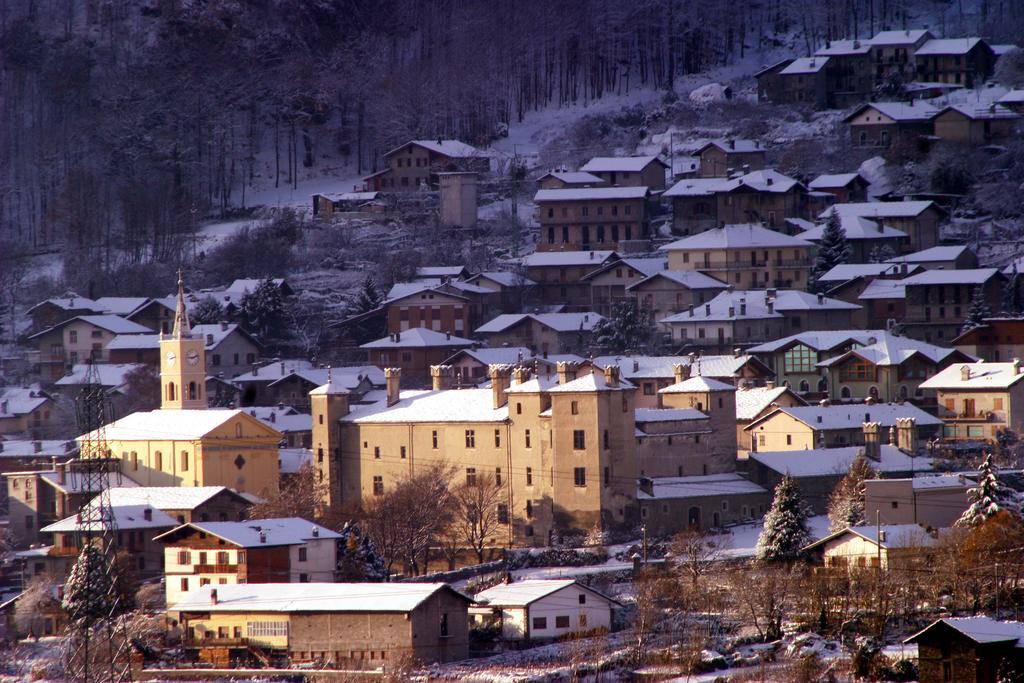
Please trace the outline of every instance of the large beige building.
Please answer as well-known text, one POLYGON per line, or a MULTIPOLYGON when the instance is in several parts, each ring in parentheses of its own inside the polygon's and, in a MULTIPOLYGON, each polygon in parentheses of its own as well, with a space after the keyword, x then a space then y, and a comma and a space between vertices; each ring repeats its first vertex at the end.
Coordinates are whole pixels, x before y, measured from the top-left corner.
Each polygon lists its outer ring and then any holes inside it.
POLYGON ((79 439, 83 452, 104 442, 110 455, 121 460, 121 469, 131 479, 144 486, 226 486, 242 492, 258 494, 278 489, 278 446, 281 434, 254 417, 238 409, 208 409, 205 391, 206 365, 204 339, 192 333, 184 301, 183 285, 180 280, 173 333, 161 337, 161 387, 162 409, 133 413, 79 439))
POLYGON ((328 383, 312 392, 314 461, 332 504, 358 502, 386 492, 415 469, 443 462, 456 469, 455 485, 489 475, 505 491, 497 512, 504 525, 491 541, 496 545, 545 545, 554 530, 612 528, 637 522, 636 483, 640 469, 651 474, 705 474, 731 470, 735 456, 735 411, 731 385, 697 377, 665 388, 659 407, 635 412, 636 386, 620 377, 619 367, 559 362, 555 378, 534 377, 528 368, 492 365, 488 373, 492 385, 487 388, 451 389, 452 369, 448 366, 434 366, 432 391, 399 391, 400 371, 387 368, 387 400, 368 406, 350 406, 346 390, 328 383))

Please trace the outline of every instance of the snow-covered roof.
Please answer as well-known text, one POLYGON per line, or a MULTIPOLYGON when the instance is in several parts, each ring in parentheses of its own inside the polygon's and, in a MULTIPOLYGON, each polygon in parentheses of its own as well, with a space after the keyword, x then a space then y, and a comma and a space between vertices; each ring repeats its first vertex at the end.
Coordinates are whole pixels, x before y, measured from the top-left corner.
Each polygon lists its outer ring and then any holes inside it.
POLYGON ((533 360, 533 353, 528 347, 501 347, 493 348, 483 347, 474 349, 464 349, 457 352, 444 361, 444 365, 452 365, 463 357, 468 357, 484 365, 497 364, 514 364, 533 360))
MULTIPOLYGON (((244 278, 235 280, 222 291, 237 294, 243 294, 255 292, 266 280, 255 278, 244 278)), ((286 282, 284 278, 272 278, 271 282, 278 287, 284 286, 286 282)))
POLYGON ((360 348, 372 349, 383 348, 443 347, 472 346, 475 342, 471 340, 421 327, 407 329, 395 334, 361 345, 360 348))
POLYGON ((950 111, 955 111, 972 120, 1015 119, 1021 118, 1019 114, 1001 104, 993 104, 988 105, 978 104, 954 104, 946 106, 940 112, 940 114, 950 111))
POLYGON ((650 479, 653 495, 637 487, 637 500, 668 499, 708 497, 720 497, 730 495, 767 494, 767 490, 736 473, 675 477, 658 477, 650 479))
POLYGON ((736 392, 735 386, 720 381, 706 376, 696 376, 660 389, 658 393, 663 394, 704 392, 718 392, 723 391, 736 392))
POLYGON ((415 269, 415 277, 420 278, 461 277, 466 271, 465 266, 458 265, 456 266, 420 266, 415 269))
POLYGON ((100 297, 94 301, 95 309, 104 313, 111 314, 118 316, 125 316, 137 310, 151 300, 146 297, 100 297))
POLYGON ((621 376, 631 380, 637 380, 645 378, 670 379, 674 377, 674 365, 689 366, 691 374, 695 376, 699 375, 707 377, 726 377, 731 378, 739 372, 743 367, 752 362, 760 365, 760 361, 748 354, 726 354, 724 355, 707 355, 691 358, 687 355, 668 356, 616 355, 599 356, 592 358, 594 365, 601 367, 616 365, 620 367, 621 376))
MULTIPOLYGON (((841 216, 840 223, 846 239, 851 240, 898 239, 907 238, 907 233, 872 220, 859 216, 841 216)), ((797 235, 799 238, 814 242, 820 241, 826 228, 826 224, 822 223, 811 229, 797 235)))
POLYGON ((959 38, 931 39, 927 41, 915 51, 915 56, 965 55, 971 51, 976 46, 983 41, 978 37, 965 37, 959 38))
POLYGON ((787 347, 794 343, 798 343, 818 351, 827 351, 847 344, 854 343, 864 346, 875 343, 887 333, 883 330, 855 330, 831 330, 802 332, 755 346, 747 350, 752 353, 770 353, 787 347))
POLYGON ((921 389, 937 389, 960 390, 966 389, 979 390, 1005 389, 1018 383, 1024 378, 1024 374, 1021 370, 1021 365, 1010 362, 978 362, 974 363, 953 364, 921 383, 921 389))
MULTIPOLYGON (((173 440, 178 441, 199 439, 237 416, 247 414, 242 409, 158 409, 153 411, 132 413, 105 426, 104 437, 112 441, 128 441, 173 440)), ((85 439, 87 435, 82 435, 79 440, 85 439)))
POLYGON ((1001 643, 1015 643, 1018 648, 1022 646, 1020 641, 1024 636, 1024 623, 1016 621, 1000 621, 987 616, 974 616, 970 617, 947 617, 936 621, 921 631, 906 639, 903 643, 915 643, 924 634, 942 624, 955 630, 976 643, 982 644, 1001 643))
POLYGON ((965 245, 952 245, 948 246, 937 246, 893 258, 887 260, 887 263, 928 263, 948 261, 954 261, 970 248, 965 245))
POLYGON ((690 289, 724 289, 729 286, 719 280, 698 271, 684 271, 662 270, 626 287, 629 290, 659 278, 663 278, 690 289))
POLYGON ((660 248, 665 251, 703 249, 719 249, 799 247, 809 248, 813 246, 810 242, 774 231, 756 224, 731 224, 677 240, 660 248))
POLYGON ((184 596, 175 606, 175 611, 188 612, 194 611, 224 613, 236 612, 273 613, 308 612, 411 612, 440 590, 456 591, 443 583, 252 583, 248 584, 227 584, 202 587, 184 596), (217 595, 216 605, 210 597, 215 590, 217 595))
POLYGON ((519 273, 509 271, 484 271, 469 279, 480 278, 486 278, 506 287, 527 286, 537 284, 519 273))
POLYGON ((61 456, 71 456, 78 452, 77 443, 73 441, 55 440, 33 440, 11 439, 0 439, 0 461, 4 458, 21 458, 30 457, 49 458, 56 455, 61 456))
POLYGON ((551 376, 549 377, 534 377, 520 384, 512 384, 506 391, 507 394, 514 394, 521 393, 532 394, 547 391, 552 387, 558 385, 557 377, 551 376))
POLYGON ((871 45, 876 46, 908 45, 919 41, 926 38, 932 34, 926 29, 916 29, 912 30, 886 30, 878 32, 874 37, 867 40, 871 45))
POLYGON ((892 120, 900 122, 923 122, 929 120, 939 113, 940 108, 921 100, 915 100, 909 103, 903 102, 872 102, 864 104, 859 107, 844 120, 848 121, 865 109, 874 109, 892 120))
POLYGON ((853 173, 829 174, 823 174, 816 177, 810 181, 808 188, 814 190, 840 188, 845 187, 859 178, 859 179, 864 180, 858 171, 853 173))
POLYGON ((710 301, 686 311, 665 318, 657 322, 672 324, 682 324, 690 322, 729 321, 780 318, 785 311, 859 310, 858 305, 832 298, 813 294, 800 290, 776 290, 773 295, 764 290, 735 290, 721 292, 710 301))
POLYGON ((788 387, 784 386, 740 388, 736 393, 736 421, 749 421, 754 419, 783 395, 790 391, 788 387))
POLYGON ((452 158, 463 158, 480 157, 487 156, 485 152, 458 140, 440 140, 436 139, 430 140, 412 140, 384 153, 385 157, 390 155, 402 149, 409 144, 411 144, 422 147, 430 151, 452 158))
POLYGON ((947 489, 951 488, 964 489, 976 484, 970 479, 977 476, 977 472, 938 474, 914 477, 910 479, 912 490, 926 490, 947 489))
POLYGON ((945 359, 952 354, 959 353, 956 349, 938 346, 922 341, 900 336, 887 332, 882 331, 878 334, 871 336, 876 340, 864 346, 859 346, 852 349, 845 354, 823 361, 819 365, 825 367, 841 362, 852 354, 877 365, 897 365, 902 363, 916 355, 920 355, 932 362, 937 363, 945 359))
POLYGON ((457 390, 425 391, 400 391, 399 401, 388 407, 386 400, 367 405, 353 406, 351 412, 341 419, 345 422, 363 423, 426 422, 501 422, 508 418, 508 405, 495 409, 493 395, 491 388, 472 388, 457 390))
POLYGON ((764 148, 758 141, 749 139, 722 139, 712 140, 695 150, 698 154, 708 147, 713 146, 727 153, 738 153, 765 152, 764 148))
MULTIPOLYGON (((150 505, 144 503, 140 504, 118 504, 111 507, 114 524, 118 530, 153 529, 174 527, 178 522, 165 512, 150 505)), ((102 528, 99 521, 88 524, 83 523, 77 513, 44 527, 39 530, 45 533, 61 532, 68 533, 91 529, 95 531, 102 528)))
POLYGON ((476 329, 475 334, 486 334, 502 332, 524 321, 532 320, 543 326, 559 332, 570 332, 582 330, 591 330, 604 317, 592 312, 583 312, 579 313, 510 314, 501 314, 476 329))
POLYGON ((474 598, 477 603, 492 606, 523 607, 573 585, 594 594, 612 604, 619 604, 615 600, 587 586, 578 583, 573 579, 528 579, 511 583, 502 583, 477 593, 474 598))
POLYGON ((704 420, 708 419, 708 415, 694 408, 671 408, 663 409, 637 408, 635 411, 635 423, 668 422, 699 420, 704 420))
POLYGON ((85 384, 90 368, 95 368, 100 385, 107 388, 114 388, 122 386, 125 382, 126 375, 144 366, 140 363, 112 364, 99 363, 94 365, 82 364, 75 364, 72 368, 71 372, 57 380, 55 384, 59 386, 76 386, 85 384))
POLYGON ((721 181, 720 192, 730 192, 742 188, 750 188, 759 192, 776 193, 785 193, 796 187, 803 187, 799 180, 780 173, 771 168, 752 171, 740 176, 721 181))
POLYGON ((548 177, 552 177, 559 180, 568 185, 599 185, 605 182, 602 178, 584 171, 550 171, 537 179, 542 180, 548 177))
POLYGON ((826 56, 838 56, 865 55, 871 50, 871 43, 866 40, 834 40, 815 51, 815 55, 826 56))
POLYGON ((80 321, 115 334, 143 334, 151 332, 149 328, 116 315, 79 315, 59 323, 48 329, 33 335, 29 338, 35 338, 57 329, 61 329, 69 324, 80 321))
MULTIPOLYGON (((206 350, 214 349, 230 335, 241 328, 235 323, 225 324, 201 324, 192 326, 192 332, 194 337, 203 339, 206 350)), ((159 349, 160 334, 119 334, 107 344, 107 350, 128 350, 159 349)))
POLYGON ((861 277, 876 277, 884 275, 894 275, 899 273, 900 269, 899 265, 887 263, 869 263, 865 264, 838 264, 818 278, 818 282, 830 282, 843 283, 861 277))
MULTIPOLYGON (((94 480, 83 475, 81 471, 70 468, 62 474, 58 471, 44 471, 39 473, 39 479, 62 493, 67 494, 94 493, 101 489, 92 488, 94 480)), ((114 487, 133 487, 138 486, 135 482, 122 473, 113 471, 109 476, 108 483, 114 487)))
POLYGON ((958 284, 983 284, 1000 272, 997 268, 978 268, 974 269, 940 270, 926 270, 910 276, 900 281, 903 286, 958 284))
POLYGON ((905 299, 906 295, 905 290, 905 286, 901 280, 894 280, 878 279, 869 283, 858 297, 859 300, 890 299, 905 299))
POLYGON ((786 67, 779 72, 783 75, 801 75, 818 73, 824 69, 829 60, 828 56, 819 56, 797 58, 786 67))
POLYGON ((1024 104, 1024 89, 1014 89, 1009 91, 999 98, 996 102, 1003 104, 1024 104))
POLYGON ((168 486, 164 487, 154 486, 139 486, 129 487, 119 486, 108 489, 109 500, 111 505, 148 505, 160 510, 193 510, 225 491, 234 492, 225 486, 168 486))
POLYGON ((785 414, 803 423, 815 431, 834 430, 861 429, 865 422, 877 422, 883 427, 895 427, 897 418, 914 418, 917 426, 938 426, 943 424, 942 420, 910 404, 877 403, 872 405, 864 404, 830 405, 825 406, 815 405, 787 407, 781 407, 745 428, 749 431, 755 431, 757 426, 772 419, 778 414, 785 414))
POLYGON ((283 475, 298 473, 303 465, 312 464, 313 460, 313 454, 312 449, 302 448, 279 448, 279 473, 283 475))
POLYGON ((915 524, 889 524, 880 526, 872 525, 864 525, 845 528, 818 540, 807 546, 805 550, 820 547, 834 540, 852 535, 857 536, 876 546, 886 549, 896 549, 935 546, 938 542, 938 538, 931 536, 922 526, 915 524), (882 541, 878 541, 881 535, 882 541))
POLYGON ((663 193, 663 197, 702 196, 709 196, 720 190, 724 179, 718 178, 684 178, 673 185, 667 191, 663 193))
POLYGON ((901 218, 909 218, 916 217, 929 208, 936 206, 931 200, 915 200, 911 201, 883 202, 858 202, 837 204, 824 210, 818 215, 819 219, 825 220, 833 210, 837 211, 842 219, 843 215, 862 216, 870 219, 901 218))
POLYGON ((642 199, 648 195, 648 188, 644 186, 613 186, 611 187, 576 187, 545 189, 538 190, 534 197, 534 202, 539 203, 551 201, 585 201, 642 199))
POLYGON ((20 416, 29 414, 44 405, 50 398, 47 394, 37 387, 20 387, 13 386, 0 389, 0 419, 20 416))
POLYGON ((648 156, 612 157, 595 157, 591 159, 578 170, 589 173, 602 172, 640 172, 650 164, 655 162, 667 166, 655 155, 648 156))
MULTIPOLYGON (((832 476, 840 477, 846 474, 856 457, 864 452, 863 446, 846 446, 846 447, 764 452, 753 451, 749 454, 749 458, 776 472, 797 477, 832 476)), ((924 457, 912 458, 893 446, 885 444, 880 446, 880 460, 869 462, 876 472, 916 472, 931 471, 933 467, 931 461, 924 457)))
POLYGON ((67 292, 63 296, 50 298, 44 300, 32 306, 26 312, 30 314, 38 308, 45 305, 51 305, 64 310, 89 310, 100 312, 100 311, 93 300, 79 295, 73 292, 67 292))
POLYGON ((627 267, 638 273, 644 279, 661 272, 665 271, 667 267, 667 257, 663 256, 654 256, 656 257, 638 258, 625 258, 618 261, 610 262, 599 268, 586 274, 581 280, 584 281, 592 279, 602 274, 621 267, 627 267))
POLYGON ((607 251, 593 250, 591 251, 561 251, 535 252, 522 258, 522 264, 527 267, 553 267, 587 265, 598 266, 610 259, 619 257, 614 251, 607 251))
POLYGON ((317 539, 334 539, 341 538, 339 534, 313 522, 297 517, 284 518, 256 519, 244 521, 191 522, 177 527, 153 539, 171 543, 180 532, 196 530, 216 537, 240 547, 264 547, 301 544, 307 541, 317 539))
POLYGON ((267 426, 284 434, 295 432, 309 432, 312 428, 312 415, 299 412, 290 407, 279 408, 275 406, 251 406, 243 409, 248 413, 262 422, 267 426))
POLYGON ((612 386, 607 383, 603 372, 596 370, 589 374, 579 377, 564 384, 555 384, 547 390, 552 393, 597 392, 606 391, 621 391, 634 388, 634 385, 624 379, 619 381, 616 386, 612 386))

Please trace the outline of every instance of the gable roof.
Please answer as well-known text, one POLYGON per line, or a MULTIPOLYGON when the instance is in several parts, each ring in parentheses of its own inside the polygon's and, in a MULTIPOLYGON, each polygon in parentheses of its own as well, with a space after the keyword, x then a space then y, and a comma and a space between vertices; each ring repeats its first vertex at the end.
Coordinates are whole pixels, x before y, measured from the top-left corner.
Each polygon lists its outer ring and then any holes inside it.
POLYGON ((997 268, 977 268, 975 269, 938 270, 927 270, 914 274, 900 281, 903 286, 935 285, 948 284, 982 284, 1001 273, 997 268))
POLYGON ((858 297, 859 300, 894 299, 905 299, 906 295, 905 291, 905 287, 902 280, 877 279, 868 284, 858 297))
POLYGON ((501 314, 480 326, 474 332, 478 334, 486 334, 502 332, 527 320, 532 320, 543 326, 558 332, 589 331, 600 321, 605 318, 601 315, 591 312, 582 312, 578 313, 501 314))
POLYGON ((600 172, 639 172, 652 163, 659 163, 664 168, 668 168, 668 164, 663 161, 656 155, 647 156, 613 157, 595 157, 591 159, 578 170, 589 173, 600 172))
POLYGON ((974 616, 972 617, 950 617, 939 619, 917 633, 904 640, 903 643, 917 643, 927 634, 942 627, 947 627, 952 629, 978 644, 1011 643, 1017 647, 1021 647, 1020 641, 1024 636, 1024 623, 1013 621, 999 621, 987 616, 974 616))
POLYGON ((793 392, 786 385, 771 387, 759 387, 741 388, 736 391, 736 421, 751 421, 785 394, 789 394, 800 404, 806 405, 806 401, 793 392))
POLYGON ((508 405, 495 408, 492 388, 471 388, 433 391, 401 391, 398 402, 389 406, 385 400, 366 405, 353 406, 350 413, 340 419, 343 423, 388 423, 445 422, 463 423, 502 422, 508 418, 508 405))
POLYGON ((975 389, 979 390, 1006 389, 1020 382, 1024 377, 1019 363, 1007 362, 977 362, 960 364, 954 363, 921 383, 921 389, 975 389), (966 379, 964 376, 966 368, 966 379))
POLYGON ((699 271, 686 271, 662 270, 648 276, 637 282, 627 286, 627 291, 661 278, 690 289, 726 289, 729 285, 699 271))
MULTIPOLYGON (((243 419, 265 431, 268 438, 281 439, 281 434, 240 409, 158 409, 153 411, 132 413, 109 424, 104 427, 104 437, 111 441, 144 441, 167 440, 179 441, 200 439, 219 427, 238 417, 243 419)), ((77 437, 79 441, 88 438, 88 434, 77 437)))
POLYGON ((462 158, 483 157, 488 156, 486 152, 461 141, 449 139, 435 139, 431 140, 419 139, 406 142, 384 153, 383 156, 387 157, 409 145, 415 145, 426 149, 432 152, 452 158, 462 158))
POLYGON ((940 207, 930 200, 915 200, 911 201, 881 202, 856 202, 837 204, 824 210, 818 215, 818 219, 827 219, 833 210, 837 211, 841 218, 845 215, 860 216, 872 219, 899 218, 913 218, 933 207, 941 211, 940 207))
POLYGON ((821 174, 814 178, 808 185, 809 189, 814 190, 837 188, 846 187, 858 180, 865 184, 869 184, 867 180, 858 172, 851 173, 829 174, 821 174))
POLYGON ((810 405, 778 408, 767 415, 753 422, 744 429, 748 431, 755 431, 757 427, 781 414, 787 415, 815 431, 831 430, 860 429, 865 422, 877 422, 883 427, 895 427, 897 418, 914 418, 917 426, 938 426, 944 424, 941 420, 909 403, 900 404, 876 403, 877 404, 810 405))
POLYGON ((535 252, 522 258, 521 263, 527 267, 560 267, 582 265, 589 265, 596 267, 610 260, 619 260, 619 255, 614 251, 590 250, 592 251, 561 251, 535 252))
POLYGON ((988 44, 979 37, 965 37, 961 38, 929 39, 915 51, 915 56, 965 55, 975 48, 978 44, 988 44))
POLYGON ((768 490, 734 472, 709 475, 696 475, 676 477, 660 477, 650 478, 651 494, 638 487, 636 494, 637 500, 648 500, 711 497, 719 498, 730 495, 768 494, 768 490))
POLYGON ((756 224, 732 224, 680 239, 659 248, 665 251, 699 249, 715 249, 798 247, 809 248, 813 246, 811 242, 774 231, 756 224))
POLYGON ((154 540, 172 544, 184 534, 196 531, 208 534, 240 547, 264 547, 301 544, 314 539, 333 539, 342 538, 339 534, 313 522, 297 517, 283 518, 257 519, 236 522, 230 521, 204 522, 196 521, 180 525, 154 538, 154 540))
POLYGON ((534 197, 534 202, 539 203, 550 201, 582 201, 644 199, 649 193, 647 186, 611 186, 609 187, 577 187, 542 189, 538 190, 534 197))
MULTIPOLYGON (((38 476, 40 481, 65 494, 98 493, 101 489, 93 488, 95 480, 85 476, 80 470, 69 468, 63 473, 54 470, 38 472, 38 476)), ((109 478, 109 484, 113 487, 129 488, 138 486, 135 482, 121 472, 112 472, 109 478)))
POLYGON ((933 546, 938 543, 938 539, 930 535, 925 528, 916 524, 889 524, 878 527, 871 525, 864 525, 849 527, 830 534, 806 546, 804 551, 823 546, 832 541, 849 535, 856 536, 873 545, 886 549, 895 549, 933 546), (879 541, 880 533, 883 540, 879 541))
POLYGON ((538 182, 550 177, 557 179, 568 185, 580 185, 593 184, 597 185, 605 183, 604 179, 590 173, 583 171, 551 171, 539 177, 538 182))
POLYGON ((488 279, 504 287, 513 287, 535 285, 536 283, 523 275, 512 271, 485 271, 470 277, 470 281, 479 278, 488 279))
POLYGON ((145 367, 145 364, 139 363, 113 364, 107 363, 98 363, 94 365, 82 364, 73 365, 71 371, 56 381, 55 386, 78 386, 86 383, 90 368, 94 368, 100 385, 108 389, 124 386, 126 375, 140 368, 145 367))
POLYGON ((934 363, 938 363, 955 354, 968 358, 972 358, 955 349, 937 346, 926 342, 896 335, 886 331, 880 331, 879 335, 872 335, 873 343, 870 338, 867 345, 855 347, 843 354, 819 363, 822 368, 845 361, 851 354, 876 365, 899 365, 917 354, 934 363))
POLYGON ((905 45, 915 43, 923 39, 930 37, 931 33, 926 29, 906 30, 886 30, 880 31, 873 37, 867 40, 871 45, 876 46, 905 45))
POLYGON ((0 419, 28 415, 48 402, 52 400, 50 396, 37 387, 24 387, 11 386, 0 389, 0 419))
POLYGON ((817 55, 810 57, 803 57, 795 59, 792 63, 779 72, 784 75, 801 75, 818 73, 824 69, 829 60, 828 56, 817 55))
POLYGON ((728 154, 739 153, 765 152, 765 149, 758 141, 749 139, 737 139, 729 138, 712 140, 694 150, 694 154, 699 155, 709 147, 714 147, 728 154))
MULTIPOLYGON (((846 239, 853 240, 900 239, 908 237, 905 232, 868 219, 860 216, 841 216, 840 221, 846 239)), ((801 239, 816 242, 821 240, 827 225, 823 223, 797 235, 801 239)))
POLYGON ((815 51, 815 55, 830 56, 867 55, 871 48, 871 43, 866 40, 852 39, 854 40, 834 40, 815 51))
POLYGON ((665 256, 642 258, 624 258, 618 261, 610 262, 583 276, 580 281, 594 278, 615 268, 627 267, 639 273, 642 278, 646 278, 666 270, 667 268, 667 259, 665 256))
POLYGON ((969 250, 969 247, 965 245, 951 245, 947 246, 936 246, 904 255, 888 259, 886 263, 926 263, 948 261, 954 261, 965 252, 969 250))
POLYGON ((303 612, 411 612, 439 591, 448 591, 469 602, 469 598, 443 583, 284 583, 230 584, 202 587, 185 595, 174 607, 177 612, 269 612, 280 613, 303 612), (218 596, 214 605, 211 594, 214 590, 218 596))
POLYGON ((617 601, 590 587, 579 583, 574 579, 528 579, 507 584, 502 583, 477 593, 474 597, 475 603, 493 606, 524 607, 564 589, 574 585, 581 589, 593 594, 612 605, 620 605, 617 601))
MULTIPOLYGON (((177 521, 166 513, 148 504, 124 504, 112 505, 113 522, 117 530, 149 529, 168 528, 176 525, 177 521)), ((39 532, 50 533, 71 533, 90 529, 94 531, 102 529, 102 523, 98 520, 86 523, 78 513, 67 517, 42 528, 39 532)), ((95 507, 95 502, 91 501, 90 506, 95 507)))
MULTIPOLYGON (((776 472, 796 477, 843 476, 848 472, 851 464, 864 450, 862 446, 849 446, 845 447, 782 451, 751 451, 749 458, 776 472)), ((894 446, 883 444, 880 448, 880 460, 871 462, 872 468, 878 473, 895 472, 924 472, 933 470, 932 461, 923 457, 910 457, 894 446)))
POLYGON ((140 486, 130 487, 116 486, 108 489, 108 494, 111 505, 148 505, 159 510, 193 510, 225 492, 240 499, 243 499, 233 490, 224 486, 197 486, 193 487, 181 486, 140 486))
POLYGON ((419 348, 472 346, 477 342, 467 339, 421 327, 415 327, 361 345, 360 348, 372 349, 383 348, 406 348, 415 347, 419 348))
POLYGON ((29 339, 34 339, 65 327, 75 322, 84 322, 98 328, 117 334, 143 334, 153 332, 149 328, 116 315, 108 314, 104 315, 79 315, 63 321, 49 328, 29 336, 29 339))
POLYGON ((839 264, 817 278, 819 282, 827 282, 844 283, 862 277, 876 277, 884 275, 893 275, 900 274, 900 265, 887 262, 885 263, 850 264, 839 264))
POLYGON ((483 365, 498 364, 515 364, 533 360, 533 352, 527 347, 499 347, 495 348, 482 347, 473 349, 463 349, 456 352, 444 361, 444 365, 454 365, 461 357, 469 358, 483 365))
POLYGON ((659 394, 689 393, 720 392, 724 391, 735 392, 736 390, 735 386, 720 381, 706 376, 695 376, 663 388, 658 391, 659 394))
POLYGON ((929 120, 939 113, 939 108, 921 100, 916 100, 909 103, 903 102, 871 102, 860 105, 842 121, 849 122, 866 109, 873 109, 893 120, 899 122, 924 122, 929 120))

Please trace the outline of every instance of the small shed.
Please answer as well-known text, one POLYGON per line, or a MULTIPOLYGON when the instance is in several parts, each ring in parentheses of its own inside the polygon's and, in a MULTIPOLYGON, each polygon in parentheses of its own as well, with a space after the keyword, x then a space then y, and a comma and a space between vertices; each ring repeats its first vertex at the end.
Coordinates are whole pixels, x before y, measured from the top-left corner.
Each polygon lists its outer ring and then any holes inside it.
POLYGON ((475 604, 469 608, 473 621, 499 623, 502 638, 507 640, 550 639, 573 633, 582 633, 601 629, 610 630, 612 609, 622 606, 617 601, 573 579, 544 580, 536 579, 500 584, 475 595, 475 604))

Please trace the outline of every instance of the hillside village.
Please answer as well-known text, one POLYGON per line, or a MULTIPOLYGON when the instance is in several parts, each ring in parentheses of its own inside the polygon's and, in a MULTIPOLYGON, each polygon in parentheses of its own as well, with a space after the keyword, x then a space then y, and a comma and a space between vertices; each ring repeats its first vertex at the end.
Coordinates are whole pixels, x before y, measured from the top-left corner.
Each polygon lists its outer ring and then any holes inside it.
POLYGON ((48 239, 0 254, 0 637, 3 680, 153 680, 376 680, 1024 681, 1024 625, 1019 568, 1024 560, 1024 52, 1017 46, 919 25, 821 41, 719 79, 691 74, 691 90, 609 110, 598 97, 555 133, 482 140, 422 133, 376 153, 368 168, 321 177, 293 204, 225 212, 178 235, 177 258, 104 270, 67 245, 57 276, 48 239))

